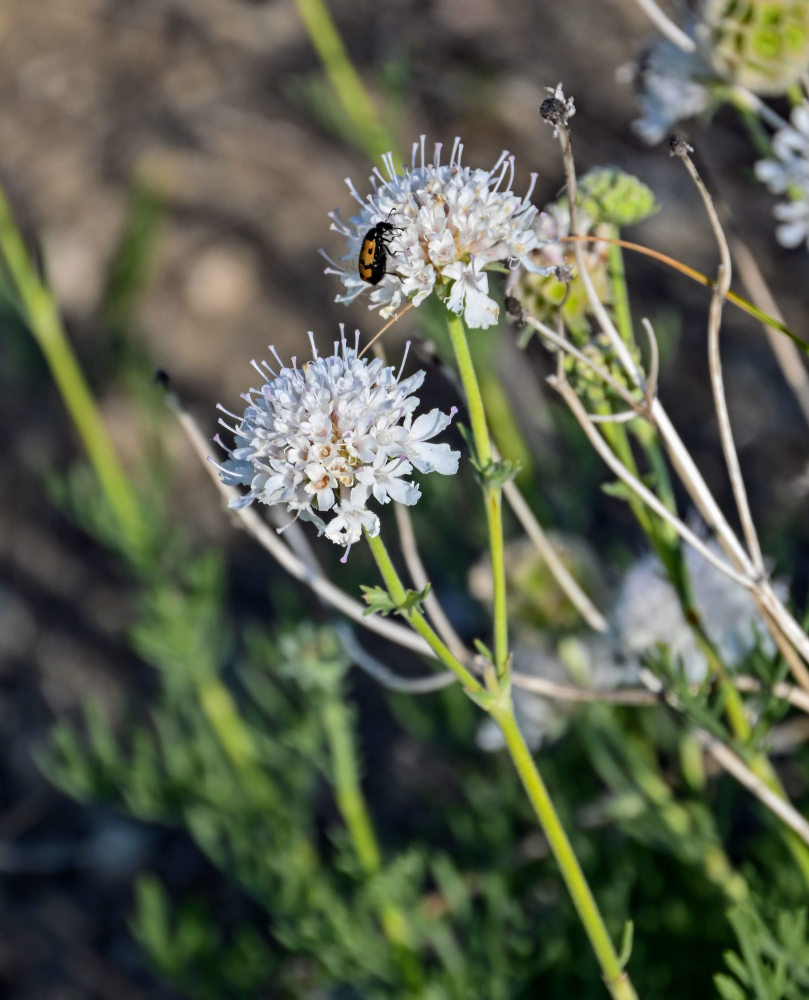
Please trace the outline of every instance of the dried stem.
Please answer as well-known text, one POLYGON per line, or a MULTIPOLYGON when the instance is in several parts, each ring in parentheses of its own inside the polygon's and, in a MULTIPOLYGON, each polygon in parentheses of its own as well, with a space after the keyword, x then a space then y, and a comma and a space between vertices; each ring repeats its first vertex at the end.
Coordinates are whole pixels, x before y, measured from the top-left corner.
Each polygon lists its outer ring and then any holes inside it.
POLYGON ((659 374, 659 349, 656 336, 649 318, 642 318, 641 323, 643 328, 647 334, 650 352, 649 371, 645 396, 647 407, 650 413, 652 404, 657 394, 657 390, 659 374))
POLYGON ((694 731, 701 744, 722 767, 754 795, 805 843, 809 846, 809 822, 784 798, 772 789, 762 780, 731 750, 717 739, 698 727, 694 727, 694 731))
MULTIPOLYGON (((679 436, 659 399, 654 397, 651 408, 651 421, 660 435, 670 460, 694 504, 737 570, 734 578, 752 592, 777 642, 779 629, 805 660, 809 661, 809 637, 781 602, 766 579, 757 573, 750 557, 732 529, 679 436)), ((579 272, 587 294, 589 304, 616 355, 635 384, 642 387, 642 377, 598 295, 589 276, 580 239, 574 242, 579 272)), ((577 236, 575 198, 576 184, 575 169, 569 135, 566 127, 560 125, 558 130, 567 181, 571 212, 571 229, 577 236)), ((582 425, 593 441, 598 440, 602 456, 609 462, 614 457, 583 411, 585 419, 582 425), (604 450, 611 456, 608 460, 604 450)), ((809 691, 809 673, 803 667, 795 672, 795 679, 809 691)), ((643 492, 638 494, 647 501, 652 495, 640 484, 643 492)), ((630 475, 621 465, 621 476, 630 475)), ((704 546, 698 550, 705 555, 704 546)))
POLYGON ((700 194, 716 240, 720 256, 716 282, 710 304, 708 334, 709 370, 722 447, 744 535, 753 564, 758 575, 763 576, 765 571, 761 549, 751 512, 734 442, 725 393, 719 342, 719 333, 725 296, 730 287, 732 268, 729 249, 712 198, 686 150, 682 149, 679 155, 700 194))
POLYGON ((337 623, 334 627, 338 637, 346 652, 357 666, 372 677, 385 688, 403 693, 418 695, 432 693, 450 686, 456 682, 455 674, 448 670, 435 674, 431 674, 421 677, 405 677, 398 674, 367 652, 357 640, 352 629, 344 623, 337 623))
POLYGON ((655 26, 667 39, 684 52, 694 52, 696 48, 695 41, 667 16, 660 7, 652 0, 636 0, 637 4, 649 18, 655 26))
MULTIPOLYGON (((583 241, 577 240, 573 243, 578 273, 586 292, 589 304, 603 333, 607 338, 614 353, 627 373, 638 387, 643 388, 643 378, 627 346, 622 339, 609 314, 597 293, 590 277, 584 253, 583 241)), ((578 223, 577 194, 577 180, 568 127, 561 125, 557 128, 565 173, 568 196, 571 233, 575 236, 581 235, 578 223)))
MULTIPOLYGON (((809 424, 809 377, 800 352, 794 343, 780 335, 777 330, 764 322, 763 326, 769 343, 783 374, 793 393, 806 422, 809 424)), ((739 273, 755 305, 763 312, 768 314, 784 325, 784 318, 754 257, 744 240, 731 230, 728 235, 739 273)))
MULTIPOLYGON (((419 552, 411 517, 409 510, 400 504, 393 504, 394 508, 402 551, 407 568, 416 589, 422 591, 427 587, 430 581, 419 552)), ((422 601, 425 612, 432 622, 436 630, 453 654, 466 663, 471 655, 449 620, 435 594, 431 588, 422 601)))
POLYGON ((559 586, 590 627, 599 632, 606 632, 609 624, 567 569, 516 485, 510 481, 504 485, 503 492, 506 499, 526 534, 542 557, 559 586))
POLYGON ((634 410, 638 416, 648 416, 643 401, 637 398, 621 382, 616 379, 605 369, 577 348, 565 337, 555 332, 551 328, 528 313, 524 313, 523 318, 526 323, 531 326, 547 340, 552 343, 562 351, 588 367, 628 405, 634 410))
POLYGON ((754 580, 740 573, 714 553, 688 526, 668 509, 656 495, 631 473, 615 454, 593 425, 589 415, 573 389, 567 381, 556 376, 548 378, 549 383, 562 397, 579 423, 596 451, 619 478, 657 514, 674 528, 677 533, 713 565, 732 580, 750 590, 754 588, 754 580))

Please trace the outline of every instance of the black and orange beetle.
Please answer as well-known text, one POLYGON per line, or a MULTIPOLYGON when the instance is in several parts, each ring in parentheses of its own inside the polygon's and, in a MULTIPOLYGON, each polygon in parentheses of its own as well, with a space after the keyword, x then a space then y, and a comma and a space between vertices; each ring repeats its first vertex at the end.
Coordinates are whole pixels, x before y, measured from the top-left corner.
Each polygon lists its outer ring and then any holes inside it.
POLYGON ((378 223, 367 232, 363 238, 358 261, 358 272, 361 279, 372 285, 378 284, 386 272, 387 252, 387 244, 391 238, 390 234, 399 228, 386 221, 378 223))

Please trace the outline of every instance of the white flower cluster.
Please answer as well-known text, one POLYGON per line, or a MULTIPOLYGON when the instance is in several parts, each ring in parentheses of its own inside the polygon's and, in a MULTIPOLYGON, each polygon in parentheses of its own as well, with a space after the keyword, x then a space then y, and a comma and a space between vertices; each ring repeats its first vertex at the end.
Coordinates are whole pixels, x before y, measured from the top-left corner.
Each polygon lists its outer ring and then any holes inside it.
POLYGON ((429 440, 447 427, 453 417, 436 409, 414 418, 419 399, 413 394, 422 384, 425 374, 422 370, 404 379, 379 359, 367 360, 357 356, 358 337, 352 349, 343 337, 331 356, 319 357, 310 333, 314 359, 299 367, 293 357, 291 368, 284 365, 272 347, 280 371, 274 371, 267 362, 253 363, 265 383, 242 395, 248 405, 241 417, 224 410, 236 423, 233 427, 219 420, 236 438, 233 450, 216 440, 230 455, 220 468, 224 483, 249 486, 247 494, 230 502, 237 509, 257 500, 269 505, 282 504, 291 512, 313 522, 334 543, 348 547, 361 537, 363 529, 372 537, 379 533, 379 518, 366 507, 371 496, 384 505, 392 499, 407 506, 417 502, 420 488, 407 478, 414 470, 452 475, 458 470, 459 453, 429 440), (332 515, 327 524, 322 517, 327 513, 332 515))
POLYGON ((775 133, 772 140, 773 157, 759 161, 755 166, 755 174, 774 194, 789 194, 790 199, 775 206, 774 214, 781 224, 776 229, 776 237, 779 243, 786 247, 796 247, 805 241, 809 247, 809 101, 805 100, 791 111, 791 125, 786 125, 775 133))
POLYGON ((363 200, 349 178, 348 187, 362 210, 347 223, 337 211, 331 214, 333 229, 345 237, 349 245, 340 265, 331 260, 326 272, 339 275, 347 290, 335 300, 348 303, 364 292, 370 292, 370 308, 379 307, 382 317, 392 316, 407 299, 418 305, 438 287, 450 311, 463 316, 469 328, 487 328, 497 323, 499 307, 489 293, 487 266, 499 261, 520 262, 532 270, 528 255, 539 244, 533 223, 538 210, 529 201, 537 175, 533 175, 528 193, 521 199, 511 191, 514 173, 514 158, 504 151, 490 171, 462 166, 463 144, 456 138, 448 164, 441 164, 441 144, 436 144, 432 162, 426 162, 424 136, 418 144, 414 142, 411 167, 398 175, 390 152, 383 159, 387 177, 376 169, 370 179, 374 191, 363 200), (364 281, 358 273, 358 258, 366 233, 382 221, 396 227, 385 238, 389 272, 375 286, 364 281))

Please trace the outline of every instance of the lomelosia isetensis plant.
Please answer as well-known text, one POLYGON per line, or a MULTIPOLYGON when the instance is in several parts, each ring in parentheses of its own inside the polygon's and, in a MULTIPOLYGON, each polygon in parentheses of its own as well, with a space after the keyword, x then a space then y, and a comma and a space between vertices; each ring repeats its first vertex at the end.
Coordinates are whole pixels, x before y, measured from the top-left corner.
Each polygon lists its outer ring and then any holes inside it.
MULTIPOLYGON (((805 566, 783 554, 798 547, 760 526, 767 501, 758 478, 754 492, 725 363, 726 318, 764 330, 801 412, 809 423, 804 316, 781 316, 741 226, 731 225, 711 164, 710 130, 671 134, 685 119, 732 107, 753 143, 745 184, 758 180, 777 198, 773 244, 805 255, 809 239, 809 12, 798 0, 704 0, 681 26, 647 0, 639 4, 661 33, 619 77, 634 84, 640 113, 633 129, 646 144, 660 143, 712 239, 708 273, 660 245, 670 207, 639 167, 632 173, 606 162, 578 170, 577 133, 592 127, 586 94, 575 100, 560 82, 536 95, 532 134, 558 162, 558 176, 546 179, 505 150, 479 165, 461 139, 412 141, 407 158, 383 151, 366 184, 347 180, 352 210, 324 212, 325 273, 310 276, 335 303, 332 325, 267 347, 238 401, 222 399, 214 444, 171 379, 161 374, 156 391, 245 541, 250 575, 271 578, 270 613, 244 615, 228 607, 230 590, 244 586, 215 545, 206 551, 171 508, 169 475, 146 476, 136 490, 116 460, 95 404, 72 358, 54 299, 2 201, 0 244, 12 304, 41 345, 90 455, 90 465, 52 488, 62 509, 124 565, 132 594, 131 648, 157 671, 149 717, 122 727, 93 703, 78 722, 59 720, 39 763, 52 781, 76 798, 104 803, 152 827, 182 827, 239 901, 231 912, 182 896, 165 872, 138 880, 131 930, 161 976, 191 998, 395 998, 717 996, 726 1000, 798 998, 807 992, 809 636, 804 626, 805 566), (709 465, 668 372, 685 306, 654 301, 632 282, 640 258, 701 294, 700 356, 689 359, 689 378, 706 386, 705 421, 715 428, 709 465), (622 559, 610 537, 632 534, 622 559)), ((355 141, 369 145, 385 132, 355 87, 332 22, 323 59, 355 141)), ((299 5, 314 41, 313 9, 299 5)))

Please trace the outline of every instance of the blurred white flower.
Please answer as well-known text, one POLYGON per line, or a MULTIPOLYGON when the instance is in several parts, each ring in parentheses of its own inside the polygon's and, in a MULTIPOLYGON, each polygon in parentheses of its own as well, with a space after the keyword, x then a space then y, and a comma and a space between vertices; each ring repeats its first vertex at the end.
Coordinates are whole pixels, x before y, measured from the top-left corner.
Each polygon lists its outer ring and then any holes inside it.
POLYGON ((420 489, 408 478, 414 470, 452 475, 457 471, 459 455, 446 444, 427 443, 450 424, 453 413, 445 414, 436 409, 413 419, 419 400, 414 394, 426 376, 422 370, 405 379, 378 359, 362 359, 357 356, 357 343, 350 348, 343 337, 331 356, 319 357, 310 333, 313 359, 299 368, 294 357, 291 368, 285 366, 273 348, 278 373, 266 362, 252 363, 265 382, 242 395, 248 405, 241 417, 222 409, 235 423, 235 427, 219 420, 236 438, 232 450, 216 439, 230 457, 219 466, 224 483, 248 486, 248 492, 229 504, 239 509, 257 500, 269 505, 284 504, 289 512, 315 523, 330 540, 347 548, 361 537, 364 528, 372 537, 380 533, 378 516, 366 507, 371 497, 383 505, 391 500, 413 506, 420 497, 420 489), (327 524, 323 517, 327 512, 332 515, 327 524))
MULTIPOLYGON (((637 667, 616 659, 613 643, 609 636, 589 636, 581 639, 564 639, 559 648, 566 647, 564 654, 554 651, 539 637, 534 645, 516 643, 513 652, 513 668, 518 673, 567 686, 581 687, 597 691, 609 690, 637 683, 637 667), (571 670, 571 660, 575 660, 576 668, 571 670)), ((521 731, 529 747, 534 750, 554 742, 564 734, 570 716, 579 706, 576 702, 544 697, 515 684, 512 688, 515 713, 521 731)), ((493 719, 487 718, 479 726, 476 735, 477 746, 486 751, 498 750, 506 746, 502 733, 493 719)))
MULTIPOLYGON (((539 640, 531 646, 515 643, 514 670, 555 682, 600 691, 638 685, 644 656, 660 645, 667 647, 672 656, 680 660, 687 681, 700 684, 709 672, 707 662, 682 611, 679 600, 656 555, 647 555, 638 560, 623 577, 611 619, 611 630, 607 636, 584 635, 565 638, 554 652, 539 640)), ((729 579, 692 548, 686 547, 683 554, 691 581, 694 603, 705 631, 726 668, 734 669, 757 645, 766 656, 775 654, 775 645, 748 591, 729 579)), ((513 693, 516 714, 527 743, 534 749, 560 738, 576 703, 543 697, 514 684, 513 693)), ((497 750, 504 744, 496 726, 487 722, 478 729, 477 742, 485 750, 497 750)), ((780 599, 786 598, 787 586, 777 581, 773 586, 780 599)))
MULTIPOLYGON (((614 614, 617 646, 630 656, 639 658, 659 644, 667 646, 674 657, 680 658, 688 681, 699 683, 705 678, 709 666, 684 616, 676 593, 655 556, 649 555, 639 560, 624 576, 614 614)), ((772 638, 749 592, 731 580, 690 547, 685 546, 684 556, 693 591, 693 600, 705 631, 725 666, 733 669, 758 643, 767 656, 775 653, 772 638)), ((780 583, 775 588, 783 595, 785 588, 780 583)), ((721 551, 716 543, 709 544, 717 553, 721 551)))
POLYGON ((755 166, 756 175, 774 194, 789 194, 789 199, 775 206, 774 214, 781 224, 776 227, 776 238, 781 245, 788 247, 796 247, 805 241, 809 247, 809 101, 805 100, 793 109, 791 115, 791 125, 786 125, 775 133, 772 140, 773 157, 758 161, 755 166))
MULTIPOLYGON (((677 122, 702 113, 711 106, 712 96, 704 81, 713 75, 699 54, 685 52, 667 39, 659 39, 643 53, 634 75, 639 94, 641 117, 632 123, 633 130, 647 143, 654 144, 666 137, 677 122)), ((627 74, 621 71, 622 80, 627 74)))
POLYGON ((504 151, 490 171, 462 166, 463 144, 456 138, 448 164, 441 164, 441 144, 436 144, 432 162, 426 162, 424 137, 414 145, 411 166, 398 175, 390 152, 382 158, 387 176, 376 170, 370 179, 373 190, 364 200, 348 178, 347 184, 361 211, 347 222, 338 212, 331 213, 332 228, 347 239, 347 251, 339 264, 330 259, 326 273, 338 274, 346 289, 335 301, 349 303, 364 292, 370 293, 370 308, 379 308, 383 318, 393 315, 408 300, 418 305, 436 289, 450 310, 463 317, 470 328, 487 328, 498 321, 499 306, 489 294, 487 266, 499 261, 520 262, 534 270, 528 257, 539 241, 533 223, 538 210, 529 201, 537 175, 532 175, 530 189, 522 199, 511 191, 514 174, 514 158, 504 151), (368 231, 385 221, 394 228, 385 234, 387 272, 376 285, 361 279, 358 269, 359 254, 368 231))

